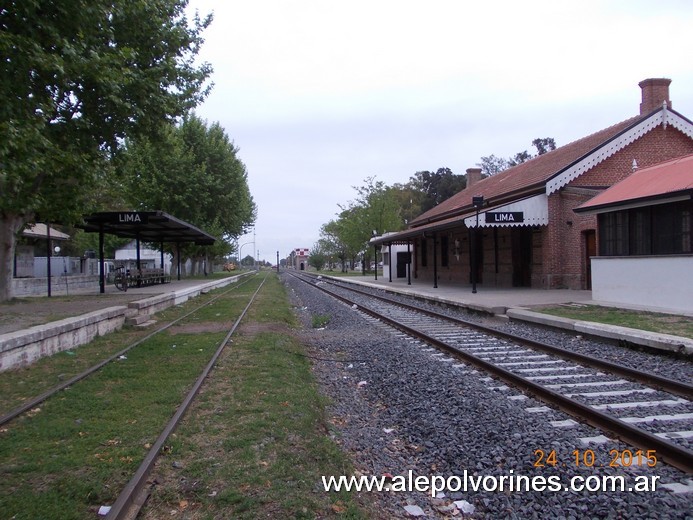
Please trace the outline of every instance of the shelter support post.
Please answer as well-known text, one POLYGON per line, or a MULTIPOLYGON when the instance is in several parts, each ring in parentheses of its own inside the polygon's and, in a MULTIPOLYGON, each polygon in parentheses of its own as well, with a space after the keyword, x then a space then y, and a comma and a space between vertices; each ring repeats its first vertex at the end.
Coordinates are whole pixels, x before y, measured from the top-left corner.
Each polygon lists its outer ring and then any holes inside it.
POLYGON ((388 243, 388 262, 389 278, 389 282, 392 282, 392 243, 388 243))
POLYGON ((181 279, 181 265, 180 246, 180 242, 176 242, 176 246, 177 270, 177 280, 180 281, 181 279))
POLYGON ((437 281, 438 277, 437 268, 437 234, 438 233, 434 232, 433 237, 433 271, 434 283, 433 288, 438 288, 437 281))
POLYGON ((99 274, 99 290, 101 294, 105 293, 105 261, 104 242, 104 238, 103 225, 101 225, 99 231, 99 267, 100 265, 99 274))
POLYGON ((407 284, 411 286, 411 251, 410 247, 411 245, 411 241, 407 239, 407 284))
POLYGON ((47 296, 50 297, 52 296, 51 277, 51 261, 52 253, 50 233, 50 222, 47 222, 46 225, 47 252, 47 296))

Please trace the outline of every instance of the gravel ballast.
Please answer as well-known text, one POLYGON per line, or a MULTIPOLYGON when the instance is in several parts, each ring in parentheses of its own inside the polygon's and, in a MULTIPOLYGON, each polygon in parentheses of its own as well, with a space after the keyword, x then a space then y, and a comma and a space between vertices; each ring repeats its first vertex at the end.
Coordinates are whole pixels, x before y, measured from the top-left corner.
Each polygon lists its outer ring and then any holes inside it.
MULTIPOLYGON (((393 476, 392 487, 397 489, 419 477, 420 490, 370 492, 382 511, 382 518, 582 518, 686 518, 691 508, 691 494, 675 494, 659 486, 657 492, 587 491, 564 490, 572 477, 581 477, 596 485, 602 476, 624 476, 627 487, 636 484, 636 477, 659 477, 658 484, 686 482, 683 473, 659 463, 654 467, 607 467, 613 457, 609 450, 623 450, 628 447, 615 440, 600 444, 585 444, 582 439, 603 434, 589 426, 555 427, 548 422, 569 419, 565 414, 554 410, 532 413, 526 409, 541 407, 543 403, 525 397, 488 376, 381 325, 288 274, 282 275, 304 327, 304 334, 314 360, 314 372, 324 394, 331 400, 327 410, 331 435, 351 457, 359 476, 393 476), (434 497, 425 486, 434 476, 459 488, 434 497), (314 316, 330 318, 324 328, 313 329, 314 316), (584 460, 594 453, 594 467, 584 466, 584 460), (550 452, 556 453, 557 465, 547 464, 550 452), (523 489, 532 478, 536 490, 523 489), (528 477, 517 484, 517 476, 528 477), (482 486, 473 491, 474 482, 482 486)), ((566 334, 533 328, 523 324, 505 323, 500 328, 516 333, 520 329, 531 338, 579 349, 601 348, 611 360, 646 355, 632 363, 652 365, 657 357, 657 368, 671 377, 673 368, 683 373, 689 369, 676 360, 619 349, 566 334)))

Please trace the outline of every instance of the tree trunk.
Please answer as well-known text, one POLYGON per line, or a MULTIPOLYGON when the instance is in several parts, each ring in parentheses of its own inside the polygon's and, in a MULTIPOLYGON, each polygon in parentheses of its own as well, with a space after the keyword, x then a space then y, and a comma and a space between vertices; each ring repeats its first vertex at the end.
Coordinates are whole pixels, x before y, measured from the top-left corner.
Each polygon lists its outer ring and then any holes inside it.
POLYGON ((12 284, 14 269, 14 260, 17 234, 24 224, 25 220, 22 216, 13 214, 9 215, 3 214, 0 220, 0 302, 4 302, 12 299, 12 284))

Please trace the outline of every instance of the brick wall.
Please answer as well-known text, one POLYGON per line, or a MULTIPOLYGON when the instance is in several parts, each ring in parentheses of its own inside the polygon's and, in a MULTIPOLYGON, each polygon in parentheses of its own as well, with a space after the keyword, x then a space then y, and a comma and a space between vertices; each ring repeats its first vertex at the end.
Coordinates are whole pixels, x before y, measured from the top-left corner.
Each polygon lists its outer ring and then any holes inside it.
POLYGON ((610 186, 622 180, 632 173, 632 165, 635 158, 639 168, 648 167, 674 158, 693 153, 693 140, 671 126, 665 129, 660 126, 571 182, 568 186, 549 196, 549 226, 544 235, 546 239, 542 257, 544 261, 542 280, 542 286, 548 288, 561 288, 582 289, 586 287, 585 275, 587 267, 584 232, 590 230, 596 230, 596 216, 578 216, 573 209, 590 199, 593 195, 571 188, 589 188, 610 186))

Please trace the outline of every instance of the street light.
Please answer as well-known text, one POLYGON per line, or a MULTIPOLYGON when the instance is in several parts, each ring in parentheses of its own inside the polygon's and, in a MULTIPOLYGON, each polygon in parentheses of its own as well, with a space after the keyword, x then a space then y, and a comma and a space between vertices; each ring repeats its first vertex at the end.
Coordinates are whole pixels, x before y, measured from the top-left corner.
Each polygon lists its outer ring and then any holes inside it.
POLYGON ((477 254, 476 250, 477 246, 477 236, 479 224, 479 213, 480 209, 483 205, 484 200, 483 196, 473 196, 472 201, 473 206, 476 208, 476 224, 473 235, 471 246, 471 252, 472 256, 471 260, 472 278, 472 293, 477 293, 476 285, 477 277, 477 254))
POLYGON ((246 243, 241 245, 239 249, 239 264, 242 268, 242 258, 243 260, 242 253, 242 248, 247 245, 252 244, 254 244, 254 242, 248 242, 246 243))

